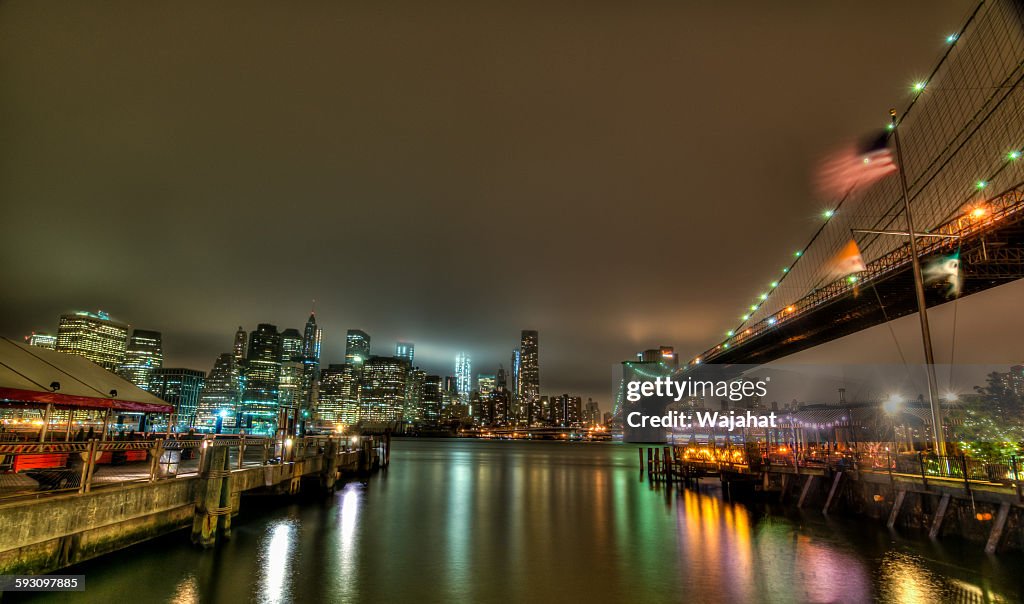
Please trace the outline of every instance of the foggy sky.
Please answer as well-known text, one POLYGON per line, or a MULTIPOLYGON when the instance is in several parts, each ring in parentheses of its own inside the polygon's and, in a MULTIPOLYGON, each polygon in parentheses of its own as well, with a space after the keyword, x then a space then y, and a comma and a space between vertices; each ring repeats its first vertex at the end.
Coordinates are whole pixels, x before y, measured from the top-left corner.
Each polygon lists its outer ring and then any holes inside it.
MULTIPOLYGON (((472 353, 475 372, 491 372, 508 361, 522 329, 540 330, 542 393, 575 392, 608 403, 612 365, 647 347, 673 344, 685 359, 718 341, 740 314, 744 302, 817 227, 824 200, 814 198, 810 173, 821 154, 888 121, 887 110, 908 100, 909 84, 929 72, 974 2, 678 2, 393 3, 50 3, 17 0, 0 3, 0 184, 3 299, 0 332, 12 338, 55 329, 61 312, 102 309, 135 327, 163 331, 166 364, 208 370, 217 354, 229 350, 234 329, 264 322, 301 329, 314 299, 324 335, 323 362, 342 362, 345 329, 358 327, 372 334, 374 354, 393 354, 397 338, 415 342, 418 362, 429 371, 450 374, 457 350, 472 353)), ((1016 284, 979 295, 977 320, 1002 323, 997 351, 980 337, 958 333, 958 348, 979 362, 1020 360, 1004 321, 1023 290, 1016 284)), ((813 352, 869 350, 893 345, 878 328, 813 352)))

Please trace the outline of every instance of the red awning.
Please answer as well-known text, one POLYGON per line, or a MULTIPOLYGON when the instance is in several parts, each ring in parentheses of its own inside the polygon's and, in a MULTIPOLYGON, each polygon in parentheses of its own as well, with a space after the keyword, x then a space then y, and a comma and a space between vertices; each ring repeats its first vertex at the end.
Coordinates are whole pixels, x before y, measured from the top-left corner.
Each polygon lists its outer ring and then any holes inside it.
POLYGON ((172 413, 173 406, 83 357, 60 353, 50 350, 18 343, 6 338, 0 338, 0 405, 25 407, 52 404, 58 407, 92 409, 105 409, 149 413, 172 413), (55 383, 60 387, 55 390, 50 387, 55 383))

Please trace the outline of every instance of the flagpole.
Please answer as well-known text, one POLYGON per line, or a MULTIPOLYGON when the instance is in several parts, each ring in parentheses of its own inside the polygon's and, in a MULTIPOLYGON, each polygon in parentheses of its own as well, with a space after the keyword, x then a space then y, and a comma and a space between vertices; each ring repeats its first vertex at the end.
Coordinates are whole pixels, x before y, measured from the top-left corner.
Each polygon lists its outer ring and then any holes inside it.
POLYGON ((919 313, 928 383, 929 399, 931 414, 933 447, 936 454, 942 456, 946 455, 946 447, 941 408, 939 400, 932 343, 927 314, 923 277, 918 254, 914 227, 897 124, 897 114, 895 109, 891 109, 890 113, 897 158, 897 163, 906 215, 908 236, 916 297, 919 313))

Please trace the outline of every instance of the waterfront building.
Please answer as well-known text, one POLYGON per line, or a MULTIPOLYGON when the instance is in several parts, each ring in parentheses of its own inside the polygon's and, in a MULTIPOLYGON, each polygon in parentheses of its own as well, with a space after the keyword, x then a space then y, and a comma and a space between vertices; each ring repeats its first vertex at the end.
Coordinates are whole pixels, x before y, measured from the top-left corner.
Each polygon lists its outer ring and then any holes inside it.
POLYGON ((583 423, 589 427, 599 427, 603 422, 603 420, 598 403, 592 399, 588 398, 583 414, 583 423))
POLYGON ((409 342, 400 341, 396 343, 396 352, 395 357, 397 358, 406 360, 410 366, 413 366, 414 358, 414 351, 415 347, 413 342, 409 342))
POLYGON ((233 351, 236 360, 240 363, 245 360, 247 353, 247 335, 242 326, 239 326, 235 334, 234 340, 233 351))
POLYGON ((33 333, 27 338, 29 345, 53 350, 56 350, 57 344, 57 337, 49 334, 33 333))
POLYGON ((351 364, 358 366, 362 365, 370 356, 370 336, 366 333, 360 330, 354 329, 347 330, 346 341, 346 345, 345 362, 351 364))
POLYGON ((116 372, 125 360, 128 336, 128 325, 110 319, 108 314, 101 311, 94 313, 81 311, 62 315, 59 320, 56 349, 60 352, 82 356, 112 372, 116 372))
POLYGON ((403 417, 409 367, 406 361, 392 357, 371 356, 363 362, 360 384, 360 422, 371 425, 387 424, 402 421, 403 417))
POLYGON ((440 424, 441 413, 443 402, 443 384, 441 376, 437 375, 425 375, 423 383, 423 392, 421 402, 421 416, 423 425, 428 426, 436 426, 440 424))
POLYGON ((571 395, 567 393, 551 399, 551 423, 556 426, 563 427, 575 427, 581 425, 581 397, 571 395))
POLYGON ((424 371, 418 368, 411 368, 407 374, 407 381, 406 394, 404 406, 404 420, 408 423, 415 425, 422 424, 422 401, 424 384, 424 380, 426 375, 424 371))
POLYGON ((246 380, 241 413, 242 420, 241 427, 251 434, 275 434, 278 411, 278 393, 281 371, 282 341, 275 325, 261 323, 249 336, 248 350, 246 360, 246 380))
POLYGON ((519 351, 519 367, 517 385, 518 389, 517 393, 521 401, 529 402, 540 396, 539 349, 539 339, 538 332, 534 330, 522 330, 519 351))
POLYGON ((196 370, 183 368, 160 368, 153 371, 149 391, 154 395, 175 406, 175 418, 173 424, 179 430, 186 430, 195 425, 198 407, 206 376, 204 372, 196 370))
POLYGON ((162 337, 161 332, 135 329, 129 339, 126 350, 124 363, 120 366, 117 373, 125 379, 145 390, 149 389, 153 371, 162 367, 163 360, 162 349, 162 337))
POLYGON ((461 352, 456 355, 455 362, 455 367, 456 389, 458 393, 460 402, 465 405, 469 405, 470 394, 472 389, 472 379, 471 358, 467 353, 461 352))
POLYGON ((222 424, 222 429, 235 429, 239 405, 243 392, 243 385, 241 367, 232 352, 219 355, 205 380, 196 414, 196 427, 206 430, 213 430, 219 417, 222 424))
POLYGON ((358 368, 351 364, 331 364, 321 371, 319 397, 316 413, 317 422, 320 426, 333 429, 352 425, 360 421, 358 368))

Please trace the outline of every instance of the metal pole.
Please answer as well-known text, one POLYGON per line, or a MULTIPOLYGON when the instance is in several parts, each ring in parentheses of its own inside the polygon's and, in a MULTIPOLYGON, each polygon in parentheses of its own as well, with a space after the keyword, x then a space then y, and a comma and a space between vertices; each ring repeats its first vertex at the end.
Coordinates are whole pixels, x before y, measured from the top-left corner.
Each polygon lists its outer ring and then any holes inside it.
POLYGON ((929 400, 932 419, 932 436, 934 449, 937 456, 944 456, 946 452, 942 415, 938 393, 933 350, 927 314, 923 278, 918 255, 916 238, 911 234, 915 233, 911 210, 898 129, 896 109, 890 111, 897 157, 897 163, 906 215, 908 236, 916 297, 919 313, 928 383, 929 400))

